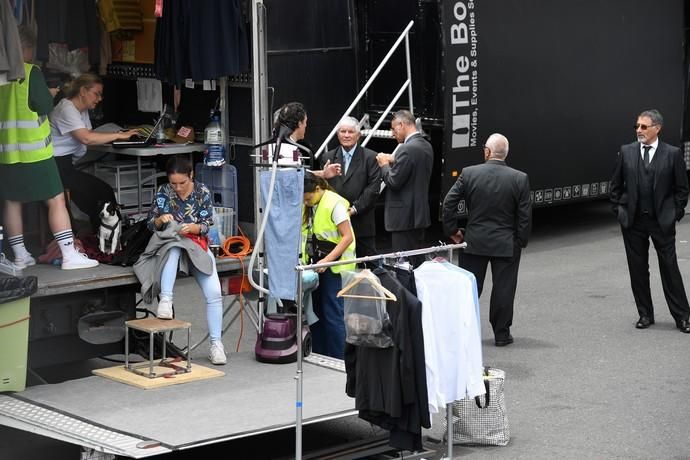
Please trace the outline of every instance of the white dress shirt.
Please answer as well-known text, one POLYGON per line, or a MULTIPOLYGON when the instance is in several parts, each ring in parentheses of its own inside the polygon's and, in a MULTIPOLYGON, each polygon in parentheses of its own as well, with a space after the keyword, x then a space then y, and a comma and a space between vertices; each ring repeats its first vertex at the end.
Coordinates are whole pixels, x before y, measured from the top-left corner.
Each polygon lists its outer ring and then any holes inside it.
POLYGON ((430 413, 438 413, 439 409, 454 401, 485 394, 478 299, 475 278, 471 273, 447 262, 435 262, 427 261, 414 270, 414 274, 418 297, 422 303, 422 319, 429 409, 430 413))
POLYGON ((651 149, 649 149, 649 161, 651 164, 654 155, 658 146, 659 141, 658 137, 652 144, 644 144, 640 143, 640 151, 641 157, 644 162, 644 147, 647 145, 651 146, 651 149))

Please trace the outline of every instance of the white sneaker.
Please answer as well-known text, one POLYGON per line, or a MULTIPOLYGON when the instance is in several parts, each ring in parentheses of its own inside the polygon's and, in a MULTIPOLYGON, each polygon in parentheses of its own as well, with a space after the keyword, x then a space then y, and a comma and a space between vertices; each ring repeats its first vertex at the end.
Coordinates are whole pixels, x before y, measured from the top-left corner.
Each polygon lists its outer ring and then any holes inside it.
POLYGON ((209 353, 209 359, 213 365, 224 365, 227 363, 227 359, 224 348, 223 344, 219 341, 211 342, 209 353))
POLYGON ((88 258, 86 255, 77 251, 67 257, 64 257, 61 266, 62 270, 71 270, 91 268, 98 266, 99 262, 96 260, 88 258))
POLYGON ((172 299, 161 298, 158 304, 157 311, 156 315, 158 319, 162 319, 167 320, 173 319, 173 311, 172 306, 173 304, 172 299))
POLYGON ((23 257, 21 257, 15 258, 13 263, 15 267, 16 268, 22 270, 30 266, 36 265, 36 260, 29 254, 27 254, 23 257))

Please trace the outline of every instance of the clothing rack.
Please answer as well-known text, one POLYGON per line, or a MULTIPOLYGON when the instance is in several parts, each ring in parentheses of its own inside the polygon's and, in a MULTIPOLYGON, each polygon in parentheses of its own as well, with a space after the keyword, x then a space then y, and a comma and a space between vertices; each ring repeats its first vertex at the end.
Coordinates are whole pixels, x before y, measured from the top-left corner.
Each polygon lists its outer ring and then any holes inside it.
MULTIPOLYGON (((413 250, 403 251, 332 262, 296 266, 298 286, 297 293, 297 328, 301 327, 302 321, 302 271, 323 268, 346 264, 369 262, 385 259, 400 259, 412 256, 443 252, 448 252, 448 259, 452 260, 453 250, 466 248, 467 244, 463 242, 456 244, 446 244, 413 250)), ((295 446, 295 460, 302 460, 302 430, 303 382, 302 378, 303 370, 303 361, 302 340, 297 340, 297 369, 295 378, 296 382, 296 423, 295 446)), ((447 459, 453 459, 452 414, 452 406, 449 402, 446 407, 447 427, 447 459)))

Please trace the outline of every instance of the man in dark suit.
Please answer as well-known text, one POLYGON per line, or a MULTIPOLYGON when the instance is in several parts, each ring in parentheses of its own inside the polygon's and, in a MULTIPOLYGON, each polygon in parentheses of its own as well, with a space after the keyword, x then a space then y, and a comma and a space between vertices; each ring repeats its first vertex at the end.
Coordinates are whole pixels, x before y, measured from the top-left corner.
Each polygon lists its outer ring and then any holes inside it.
MULTIPOLYGON (((400 251, 416 249, 423 247, 425 229, 431 225, 428 192, 433 164, 433 150, 431 145, 417 130, 414 117, 410 111, 403 110, 393 113, 391 130, 399 145, 392 154, 379 153, 376 158, 381 170, 383 182, 386 188, 384 216, 385 229, 391 233, 392 251, 400 251)), ((411 258, 413 265, 419 265, 419 258, 411 258)))
POLYGON ((615 171, 611 181, 610 198, 622 230, 633 294, 639 315, 637 329, 644 329, 655 323, 650 287, 649 268, 649 238, 653 242, 658 258, 664 296, 678 329, 685 333, 690 333, 690 309, 677 261, 675 242, 675 223, 684 216, 689 190, 685 163, 681 150, 660 141, 658 136, 663 124, 662 115, 656 110, 646 110, 639 115, 635 127, 638 141, 621 147, 615 171))
POLYGON ((481 295, 487 267, 491 263, 493 287, 491 292, 489 317, 494 333, 496 346, 506 346, 514 341, 509 329, 512 325, 514 301, 517 284, 521 249, 527 246, 531 223, 530 185, 526 173, 508 167, 505 161, 509 148, 508 140, 503 135, 495 133, 489 137, 484 147, 485 163, 464 168, 456 182, 445 197, 442 212, 444 232, 456 242, 461 242, 464 236, 458 226, 458 206, 461 200, 465 200, 468 216, 464 239, 468 246, 460 256, 459 265, 476 276, 478 295, 481 295))
POLYGON ((357 244, 356 251, 357 258, 376 254, 375 241, 375 205, 380 190, 381 178, 381 173, 376 160, 376 152, 357 145, 361 135, 358 121, 352 117, 345 117, 339 122, 337 134, 340 146, 327 152, 319 158, 322 169, 329 164, 340 164, 341 175, 337 175, 328 179, 329 185, 341 196, 347 199, 350 203, 349 213, 357 244))

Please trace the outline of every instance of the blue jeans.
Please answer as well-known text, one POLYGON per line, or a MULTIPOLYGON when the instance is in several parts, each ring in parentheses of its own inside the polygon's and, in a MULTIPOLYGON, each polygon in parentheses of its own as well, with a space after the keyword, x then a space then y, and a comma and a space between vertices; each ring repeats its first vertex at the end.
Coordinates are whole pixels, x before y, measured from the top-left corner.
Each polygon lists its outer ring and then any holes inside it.
POLYGON ((328 269, 319 275, 319 286, 313 294, 313 308, 319 320, 310 327, 312 336, 313 352, 341 359, 344 357, 345 334, 344 315, 344 300, 336 296, 342 285, 341 276, 328 269))
MULTIPOLYGON (((215 259, 211 252, 207 252, 213 263, 213 274, 207 275, 199 271, 190 264, 192 273, 195 278, 205 297, 206 301, 206 311, 210 342, 221 341, 223 312, 221 285, 219 279, 216 268, 215 259)), ((161 272, 161 298, 173 299, 173 290, 177 275, 179 260, 182 250, 179 246, 169 249, 167 260, 161 272)))
MULTIPOLYGON (((268 280, 270 295, 275 298, 291 300, 296 300, 297 280, 297 274, 295 267, 299 262, 299 256, 301 241, 301 230, 303 199, 304 169, 286 169, 277 171, 273 195, 264 237, 265 249, 268 271, 268 280)), ((264 202, 268 198, 271 171, 262 171, 261 176, 261 189, 262 205, 265 209, 268 205, 264 202)))

